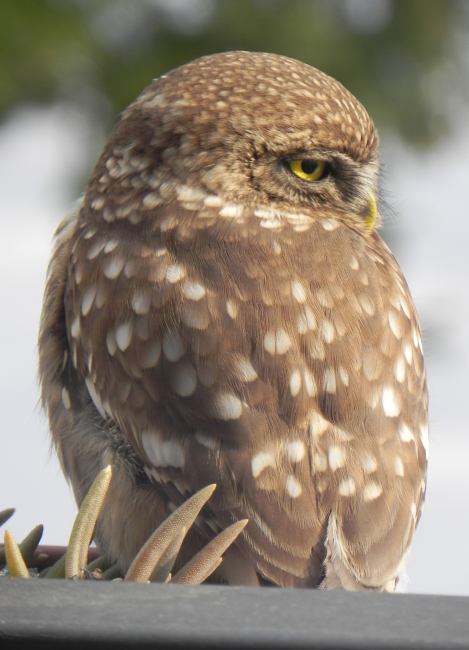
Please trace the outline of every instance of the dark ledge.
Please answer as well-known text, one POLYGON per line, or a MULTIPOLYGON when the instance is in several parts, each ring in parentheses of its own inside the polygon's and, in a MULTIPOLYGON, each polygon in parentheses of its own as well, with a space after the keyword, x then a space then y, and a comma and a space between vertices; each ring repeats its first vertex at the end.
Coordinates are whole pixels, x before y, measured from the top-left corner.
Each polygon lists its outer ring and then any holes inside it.
POLYGON ((106 648, 146 647, 161 648, 308 648, 374 649, 429 648, 469 648, 469 598, 455 597, 332 592, 292 589, 224 587, 218 586, 187 587, 174 585, 116 583, 83 581, 27 580, 0 578, 0 647, 54 648, 62 645, 71 649, 81 647, 106 648))

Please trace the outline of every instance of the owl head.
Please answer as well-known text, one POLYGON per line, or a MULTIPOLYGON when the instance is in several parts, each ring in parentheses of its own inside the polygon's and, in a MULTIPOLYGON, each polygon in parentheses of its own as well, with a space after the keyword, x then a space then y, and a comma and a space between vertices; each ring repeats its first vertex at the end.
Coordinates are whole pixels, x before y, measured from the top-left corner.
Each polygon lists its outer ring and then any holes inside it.
POLYGON ((366 233, 376 224, 377 133, 365 109, 341 84, 319 70, 298 61, 278 55, 246 52, 230 52, 203 57, 183 66, 152 82, 125 112, 96 168, 90 187, 91 208, 103 209, 109 218, 141 220, 160 205, 182 199, 188 208, 203 197, 208 201, 258 207, 267 206, 272 210, 306 213, 312 217, 317 209, 330 211, 353 227, 366 233))

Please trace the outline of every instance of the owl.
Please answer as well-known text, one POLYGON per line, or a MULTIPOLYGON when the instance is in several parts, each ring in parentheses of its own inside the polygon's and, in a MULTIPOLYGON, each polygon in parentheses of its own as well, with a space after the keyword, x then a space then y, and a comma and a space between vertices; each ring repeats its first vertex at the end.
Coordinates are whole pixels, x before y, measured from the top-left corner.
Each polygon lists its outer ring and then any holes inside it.
POLYGON ((39 340, 41 388, 57 453, 79 503, 102 466, 113 463, 114 478, 94 536, 99 547, 125 569, 153 529, 195 491, 212 482, 218 487, 185 544, 187 554, 204 545, 213 535, 241 517, 250 521, 226 556, 216 579, 230 584, 308 586, 329 589, 394 591, 419 518, 425 489, 427 435, 427 394, 419 324, 406 281, 379 233, 377 132, 365 109, 340 83, 315 68, 283 56, 248 52, 228 52, 200 58, 153 81, 123 114, 96 165, 79 208, 59 226, 47 278, 39 340))

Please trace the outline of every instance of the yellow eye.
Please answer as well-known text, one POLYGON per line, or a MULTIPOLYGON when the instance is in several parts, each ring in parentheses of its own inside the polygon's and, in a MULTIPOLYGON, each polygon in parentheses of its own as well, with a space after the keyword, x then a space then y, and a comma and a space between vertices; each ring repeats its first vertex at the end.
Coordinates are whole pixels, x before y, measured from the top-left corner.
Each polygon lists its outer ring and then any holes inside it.
POLYGON ((309 159, 295 159, 287 161, 287 165, 292 173, 299 178, 305 181, 317 181, 325 177, 328 171, 326 162, 321 160, 309 159))

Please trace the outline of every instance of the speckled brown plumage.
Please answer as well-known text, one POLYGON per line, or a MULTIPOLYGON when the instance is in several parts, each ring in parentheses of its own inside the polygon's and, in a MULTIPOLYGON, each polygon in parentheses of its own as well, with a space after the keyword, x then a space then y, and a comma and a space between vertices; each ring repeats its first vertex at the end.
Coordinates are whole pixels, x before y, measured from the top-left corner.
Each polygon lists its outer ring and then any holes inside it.
POLYGON ((102 464, 114 462, 118 475, 96 533, 98 544, 125 567, 156 524, 192 492, 213 481, 219 486, 189 543, 196 546, 233 521, 246 516, 251 521, 225 559, 220 579, 251 584, 266 581, 283 586, 310 585, 332 588, 393 590, 417 523, 425 488, 427 401, 419 325, 406 283, 390 251, 364 218, 377 183, 377 134, 364 108, 338 82, 305 64, 276 55, 236 52, 201 58, 153 82, 125 112, 95 168, 80 209, 60 227, 48 277, 40 337, 40 370, 43 396, 58 453, 79 501, 102 464), (326 160, 332 172, 318 183, 307 183, 290 174, 283 161, 292 157, 326 160))

